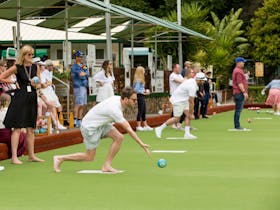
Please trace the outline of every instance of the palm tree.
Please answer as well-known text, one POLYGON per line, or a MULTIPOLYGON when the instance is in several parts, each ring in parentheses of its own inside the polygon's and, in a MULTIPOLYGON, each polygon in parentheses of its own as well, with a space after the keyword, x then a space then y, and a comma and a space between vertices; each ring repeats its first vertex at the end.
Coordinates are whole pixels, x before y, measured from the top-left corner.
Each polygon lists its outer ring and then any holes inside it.
POLYGON ((238 9, 235 13, 232 8, 229 15, 220 20, 215 13, 211 12, 213 23, 207 22, 206 30, 206 34, 215 40, 208 42, 207 47, 198 51, 193 58, 198 61, 205 65, 213 65, 215 74, 219 74, 225 76, 226 81, 227 80, 231 71, 228 71, 233 63, 235 57, 240 56, 245 53, 249 46, 247 39, 241 36, 244 32, 241 28, 243 24, 243 22, 239 17, 243 9, 238 9))
MULTIPOLYGON (((204 30, 207 17, 209 13, 209 9, 203 8, 200 3, 195 2, 189 3, 191 4, 186 4, 186 3, 182 5, 182 25, 192 30, 203 33, 205 32, 204 30)), ((162 27, 157 26, 156 31, 157 29, 157 34, 164 33, 164 35, 158 37, 157 51, 158 55, 164 62, 167 56, 168 55, 172 55, 175 60, 178 58, 178 43, 177 45, 178 37, 178 32, 167 32, 166 34, 166 29, 162 27), (159 42, 163 39, 163 43, 159 42), (170 42, 166 42, 167 39, 170 42)), ((206 41, 196 37, 188 36, 183 35, 183 58, 188 59, 196 52, 204 46, 206 41)), ((178 11, 174 10, 169 13, 165 19, 172 22, 177 22, 177 12, 178 11)), ((146 33, 146 37, 153 37, 155 34, 155 28, 153 28, 146 33)), ((151 47, 155 49, 154 43, 145 45, 151 47)))

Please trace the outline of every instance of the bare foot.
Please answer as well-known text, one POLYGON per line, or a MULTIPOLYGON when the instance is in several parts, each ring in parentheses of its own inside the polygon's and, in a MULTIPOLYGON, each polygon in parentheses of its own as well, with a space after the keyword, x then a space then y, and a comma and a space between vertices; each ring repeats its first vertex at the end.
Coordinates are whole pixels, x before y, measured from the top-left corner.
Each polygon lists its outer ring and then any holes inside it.
POLYGON ((43 162, 46 161, 35 156, 33 157, 31 158, 30 156, 28 160, 30 162, 43 162))
POLYGON ((11 162, 13 164, 19 165, 24 163, 23 162, 16 158, 17 159, 12 159, 11 162))
POLYGON ((58 173, 61 172, 60 167, 60 166, 63 161, 59 159, 59 156, 54 156, 53 159, 53 167, 54 171, 58 173))
POLYGON ((108 172, 117 173, 120 171, 116 169, 115 169, 109 165, 103 165, 102 170, 102 172, 108 172))

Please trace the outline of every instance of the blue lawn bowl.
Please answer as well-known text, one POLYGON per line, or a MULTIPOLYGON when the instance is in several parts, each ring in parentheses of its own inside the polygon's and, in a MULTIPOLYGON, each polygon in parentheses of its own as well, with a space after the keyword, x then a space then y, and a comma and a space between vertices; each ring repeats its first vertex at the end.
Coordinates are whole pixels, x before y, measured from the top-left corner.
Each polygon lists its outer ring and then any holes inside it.
POLYGON ((168 162, 164 159, 159 159, 157 162, 158 167, 162 168, 166 167, 167 163, 168 162))
POLYGON ((38 84, 40 80, 39 79, 37 76, 35 76, 31 79, 33 80, 35 84, 38 84))

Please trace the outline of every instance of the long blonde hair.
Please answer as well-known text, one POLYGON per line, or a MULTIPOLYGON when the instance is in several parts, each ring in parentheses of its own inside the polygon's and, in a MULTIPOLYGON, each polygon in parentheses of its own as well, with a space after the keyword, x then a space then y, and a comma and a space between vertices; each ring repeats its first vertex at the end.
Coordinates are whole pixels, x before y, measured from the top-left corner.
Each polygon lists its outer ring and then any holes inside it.
POLYGON ((139 81, 143 84, 145 84, 145 77, 144 72, 145 74, 145 70, 142 66, 138 66, 135 71, 133 83, 136 83, 136 81, 139 81))
POLYGON ((24 61, 24 57, 27 53, 31 53, 34 54, 34 49, 29 45, 25 45, 20 49, 16 64, 23 65, 24 61))

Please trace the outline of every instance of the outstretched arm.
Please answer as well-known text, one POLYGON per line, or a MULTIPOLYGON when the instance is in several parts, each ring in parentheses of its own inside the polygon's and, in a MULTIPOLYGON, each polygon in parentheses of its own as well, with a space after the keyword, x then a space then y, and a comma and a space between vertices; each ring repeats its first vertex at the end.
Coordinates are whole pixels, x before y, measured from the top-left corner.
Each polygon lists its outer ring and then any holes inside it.
POLYGON ((142 147, 149 157, 150 156, 151 156, 150 150, 149 149, 149 145, 146 144, 141 141, 141 140, 134 131, 131 127, 129 123, 125 120, 124 122, 118 123, 119 124, 123 127, 132 138, 142 147))

